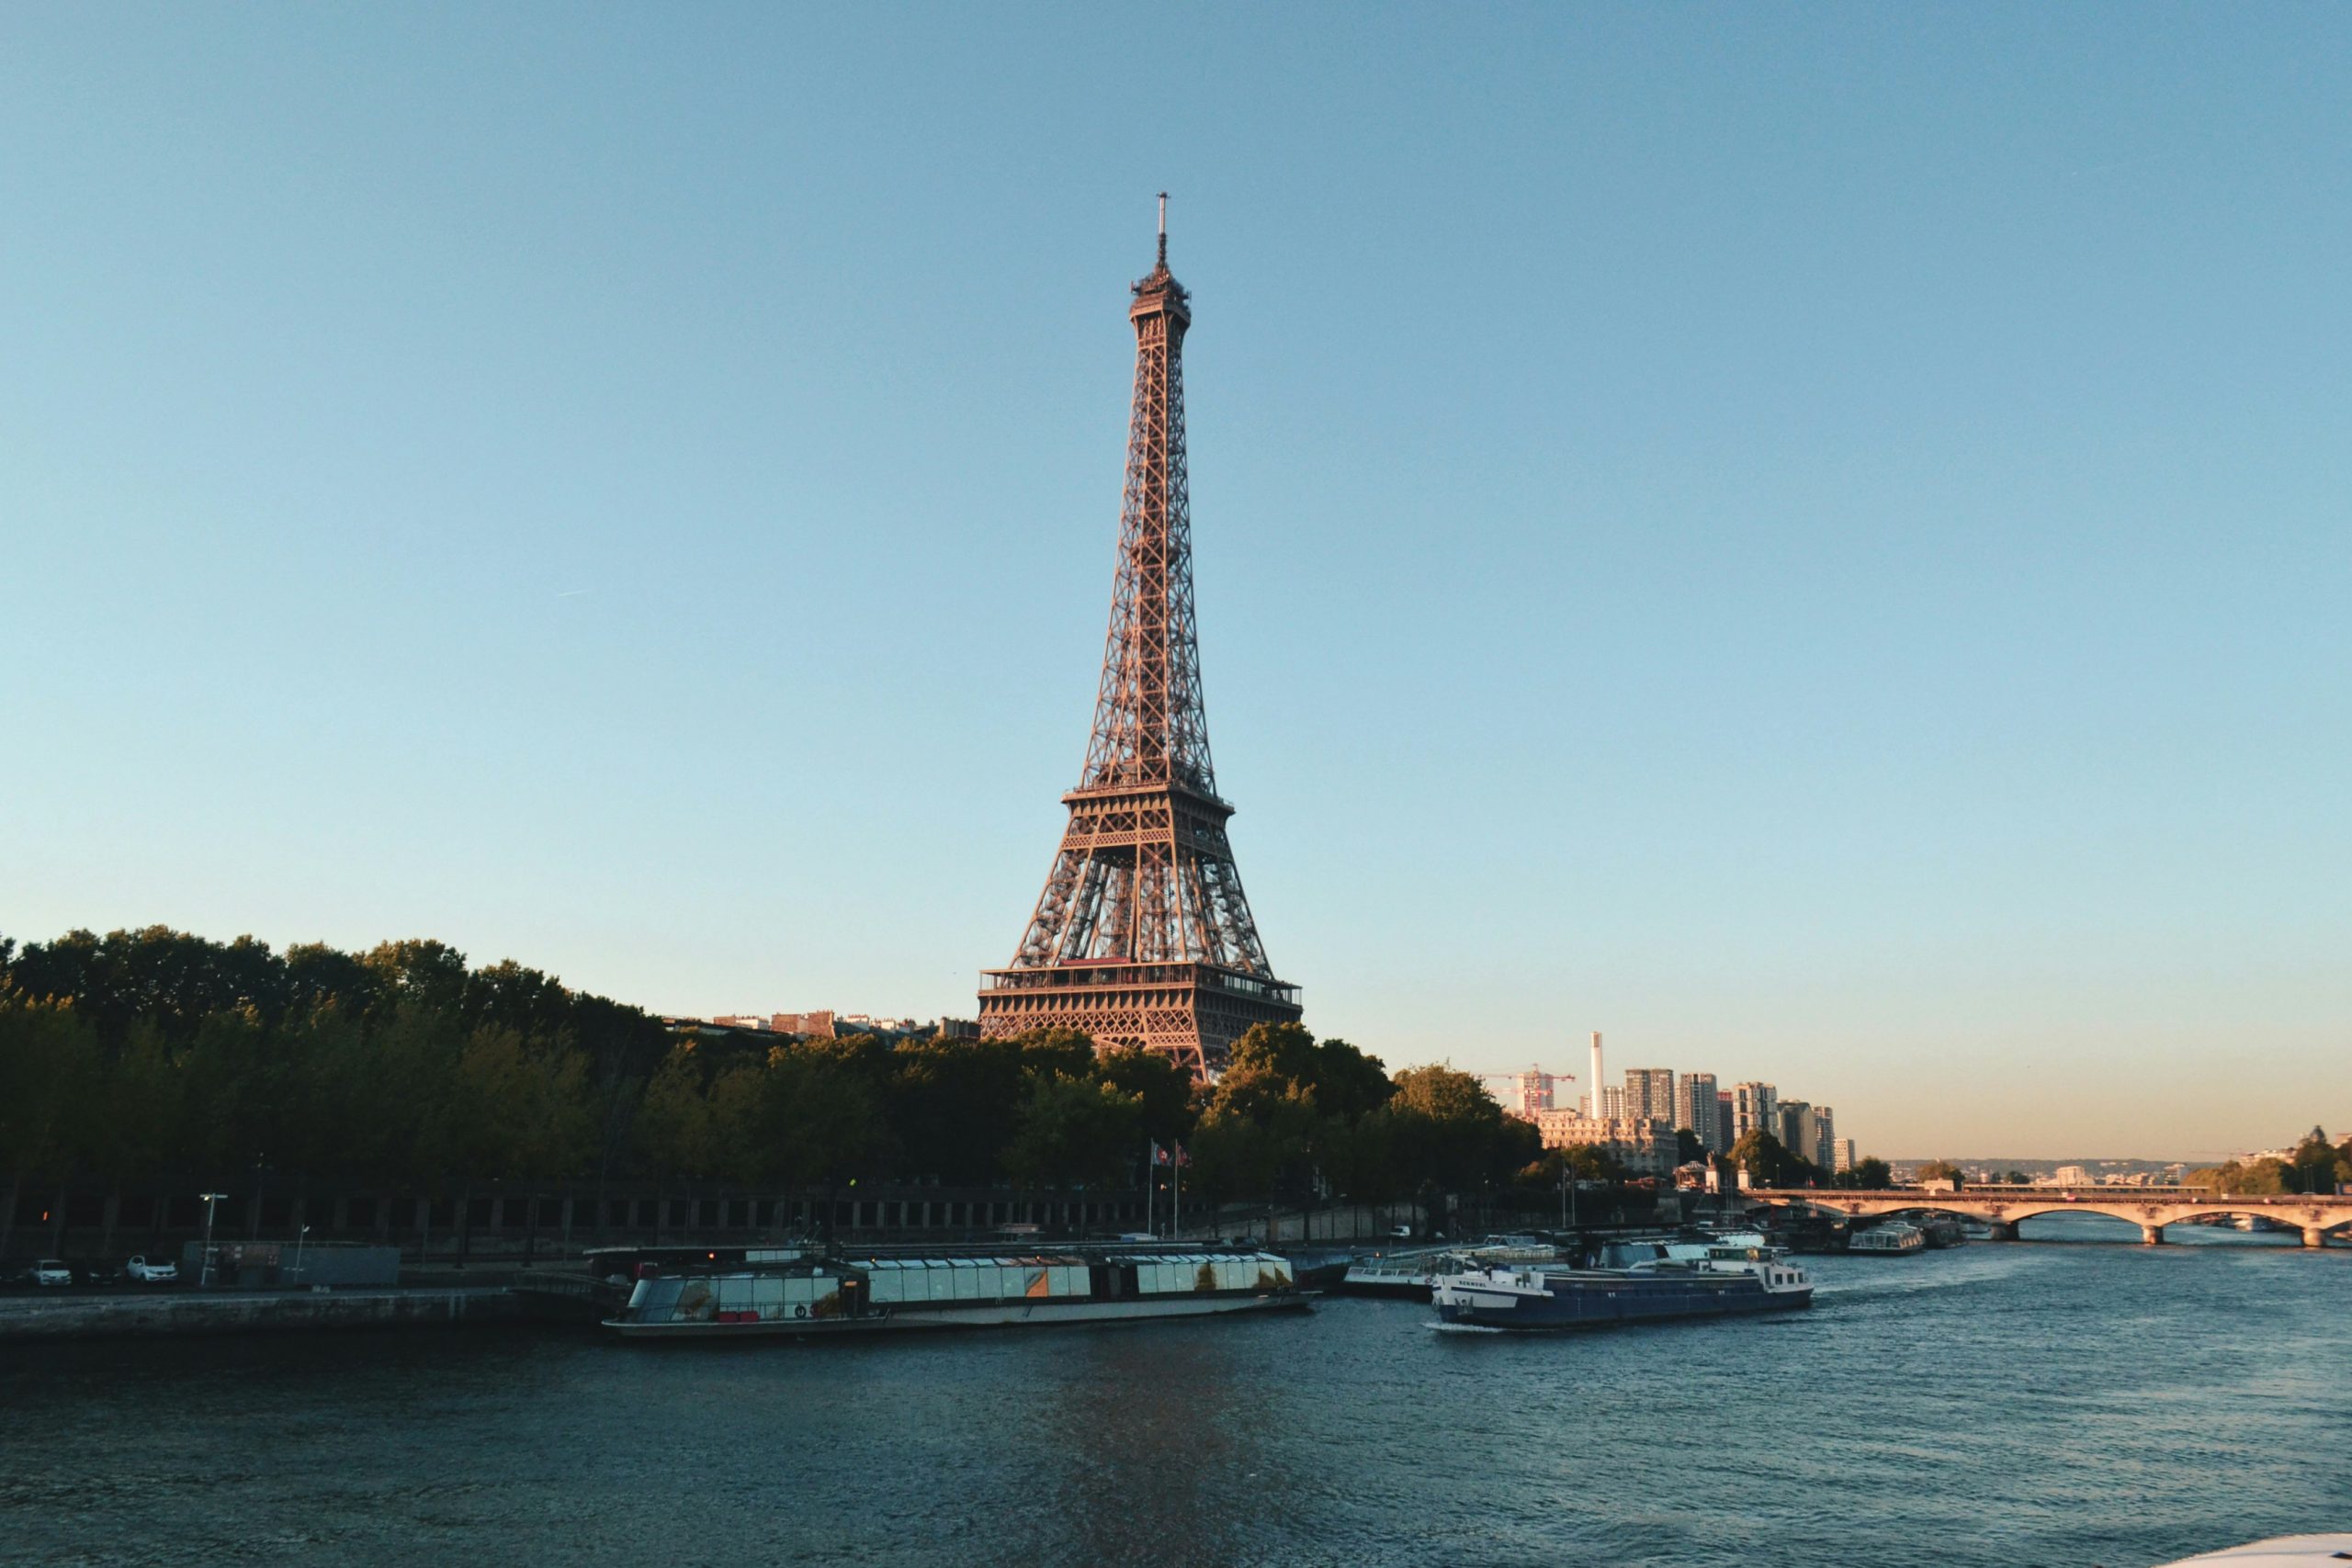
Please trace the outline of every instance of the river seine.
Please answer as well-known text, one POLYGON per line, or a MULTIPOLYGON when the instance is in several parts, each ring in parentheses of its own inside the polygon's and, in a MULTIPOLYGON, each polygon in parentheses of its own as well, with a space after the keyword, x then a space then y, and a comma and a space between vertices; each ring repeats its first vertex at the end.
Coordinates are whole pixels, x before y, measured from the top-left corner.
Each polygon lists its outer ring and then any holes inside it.
MULTIPOLYGON (((1313 1316, 830 1346, 620 1346, 583 1333, 456 1331, 10 1348, 0 1366, 0 1560, 62 1564, 572 1562, 604 1564, 1592 1564, 2132 1568, 2268 1534, 2352 1529, 2352 1247, 2316 1253, 2210 1231, 2185 1245, 1984 1245, 1909 1258, 1815 1258, 1817 1305, 1784 1317, 1541 1338, 1432 1334, 1424 1304, 1329 1299, 1313 1316)), ((2028 1234, 2115 1235, 2087 1217, 2035 1224, 2028 1234)))

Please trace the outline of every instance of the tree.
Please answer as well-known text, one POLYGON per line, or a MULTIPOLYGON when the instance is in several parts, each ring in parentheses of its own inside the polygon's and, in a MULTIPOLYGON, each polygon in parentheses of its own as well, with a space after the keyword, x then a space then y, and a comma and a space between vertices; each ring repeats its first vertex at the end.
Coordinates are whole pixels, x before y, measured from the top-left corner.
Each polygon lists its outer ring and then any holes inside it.
POLYGON ((1624 1182, 1630 1173, 1625 1166, 1602 1145, 1578 1145, 1544 1150, 1542 1157, 1523 1168, 1516 1180, 1531 1190, 1557 1190, 1563 1179, 1579 1184, 1624 1182))
POLYGON ((1358 1147, 1353 1131, 1362 1118, 1388 1100, 1393 1089, 1379 1062, 1341 1040, 1320 1042, 1299 1023, 1255 1024, 1232 1045, 1226 1071, 1206 1100, 1193 1142, 1197 1189, 1213 1200, 1249 1197, 1304 1201, 1328 1169, 1351 1165, 1358 1147))
POLYGON ((1958 1187, 1965 1184, 1968 1179, 1965 1170, 1951 1160, 1937 1159, 1928 1161, 1918 1167, 1915 1174, 1915 1179, 1920 1182, 1934 1180, 1949 1180, 1958 1187))
POLYGON ((2315 1124, 2297 1147, 2290 1161, 2287 1179, 2295 1191, 2306 1193, 2333 1193, 2335 1190, 2338 1166, 2337 1152, 2329 1143, 2323 1128, 2315 1124))
POLYGON ((870 1036, 844 1040, 817 1040, 771 1048, 768 1057, 779 1176, 787 1187, 822 1187, 831 1194, 865 1173, 881 1174, 890 1162, 892 1138, 885 1114, 879 1071, 886 1050, 870 1036))
POLYGON ((1143 1098, 1098 1077, 1055 1071, 1031 1071, 1019 1126, 1006 1152, 1006 1167, 1015 1177, 1057 1186, 1090 1185, 1110 1181, 1132 1163, 1142 1136, 1143 1098))
POLYGON ((1094 1062, 1094 1071, 1102 1082, 1137 1100, 1139 1130, 1145 1140, 1169 1148, 1189 1137, 1198 1120, 1191 1075, 1166 1055, 1136 1049, 1115 1049, 1102 1053, 1094 1062))
POLYGON ((1706 1145, 1690 1128, 1676 1129, 1677 1153, 1677 1165, 1685 1165, 1706 1159, 1708 1152, 1706 1145))
POLYGON ((665 1181, 682 1174, 698 1174, 707 1166, 712 1151, 710 1110, 703 1093, 702 1066, 695 1055, 695 1042, 690 1037, 675 1046, 647 1084, 639 1105, 633 1129, 636 1145, 659 1179, 665 1181))
POLYGON ((1039 1035, 1022 1039, 957 1040, 933 1039, 910 1042, 895 1053, 887 1084, 888 1115, 906 1147, 919 1152, 927 1172, 947 1180, 972 1183, 989 1181, 1001 1172, 1006 1146, 1014 1130, 1026 1090, 1024 1060, 1034 1043, 1040 1060, 1062 1066, 1073 1058, 1080 1066, 1092 1055, 1091 1043, 1076 1054, 1039 1035))
POLYGON ((6 1207, 0 1211, 0 1256, 7 1252, 21 1189, 27 1181, 42 1178, 62 1180, 74 1145, 76 1100, 95 1054, 91 1032, 71 1001, 31 1000, 18 992, 0 996, 0 1161, 5 1161, 9 1182, 6 1207))
POLYGON ((1891 1167, 1884 1159, 1875 1156, 1866 1156, 1858 1160, 1849 1171, 1841 1174, 1838 1185, 1866 1190, 1882 1190, 1893 1186, 1891 1167))
POLYGON ((1541 1139, 1532 1124, 1506 1117, 1479 1077, 1442 1066, 1429 1066, 1396 1073, 1393 1105, 1405 1135, 1400 1141, 1425 1177, 1452 1190, 1469 1190, 1504 1182, 1541 1154, 1541 1139))
POLYGON ((1730 1161, 1748 1173, 1751 1184, 1770 1188, 1786 1188, 1822 1184, 1822 1174, 1817 1168, 1790 1152, 1779 1140, 1758 1127, 1741 1136, 1730 1152, 1730 1161))
POLYGON ((2292 1190, 2293 1168, 2277 1158, 2267 1156, 2244 1165, 2233 1160, 2220 1167, 2192 1171, 2187 1179, 2188 1185, 2205 1188, 2222 1195, 2280 1195, 2292 1190))

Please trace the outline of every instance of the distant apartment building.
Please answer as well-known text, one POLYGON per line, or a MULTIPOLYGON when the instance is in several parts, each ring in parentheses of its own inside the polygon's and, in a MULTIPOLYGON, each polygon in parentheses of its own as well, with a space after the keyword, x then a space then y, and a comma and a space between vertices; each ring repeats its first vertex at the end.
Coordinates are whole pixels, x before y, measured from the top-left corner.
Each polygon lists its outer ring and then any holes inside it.
POLYGON ((769 1030, 771 1026, 767 1017, 754 1015, 716 1015, 710 1021, 714 1025, 723 1028, 764 1032, 769 1030))
POLYGON ((1717 1132, 1722 1146, 1720 1152, 1727 1153, 1735 1139, 1734 1127, 1734 1097, 1729 1090, 1719 1090, 1717 1094, 1717 1132))
POLYGON ((962 1020, 943 1016, 937 1022, 936 1034, 942 1040, 976 1041, 980 1038, 980 1028, 978 1020, 962 1020))
POLYGON ((1600 1118, 1607 1120, 1622 1120, 1626 1116, 1625 1100, 1625 1089, 1621 1086, 1606 1086, 1600 1090, 1600 1118))
POLYGON ((1675 1125, 1690 1131, 1705 1149, 1719 1152, 1728 1149, 1729 1140, 1723 1136, 1723 1122, 1719 1116, 1718 1095, 1715 1076, 1710 1073, 1683 1073, 1676 1086, 1675 1125))
POLYGON ((1532 1119, 1545 1148, 1596 1147, 1616 1159, 1632 1176, 1670 1180, 1677 1164, 1678 1143, 1671 1123, 1661 1119, 1616 1116, 1590 1117, 1575 1111, 1555 1110, 1538 1112, 1532 1119))
POLYGON ((1624 1085, 1624 1115, 1664 1121, 1673 1125, 1676 1118, 1676 1076, 1671 1069, 1650 1068, 1646 1069, 1626 1069, 1624 1085))
POLYGON ((2056 1185, 2063 1187, 2077 1187, 2096 1184, 2096 1178, 2086 1168, 2078 1165, 2059 1166, 2053 1173, 2052 1179, 2056 1185))
POLYGON ((769 1025, 774 1032, 816 1038, 833 1038, 836 1034, 836 1015, 831 1010, 815 1011, 773 1014, 769 1025))
POLYGON ((1537 1112, 1555 1109, 1557 1078, 1555 1075, 1544 1071, 1539 1066, 1532 1066, 1515 1077, 1518 1113, 1523 1119, 1532 1121, 1537 1112))
POLYGON ((1736 1085, 1730 1094, 1732 1113, 1731 1134, 1734 1142, 1752 1132, 1763 1132, 1778 1139, 1780 1135, 1777 1090, 1773 1085, 1751 1081, 1736 1085))
POLYGON ((1855 1140, 1849 1139, 1836 1139, 1833 1145, 1833 1158, 1831 1168, 1834 1174, 1842 1174, 1854 1168, 1858 1162, 1855 1140))

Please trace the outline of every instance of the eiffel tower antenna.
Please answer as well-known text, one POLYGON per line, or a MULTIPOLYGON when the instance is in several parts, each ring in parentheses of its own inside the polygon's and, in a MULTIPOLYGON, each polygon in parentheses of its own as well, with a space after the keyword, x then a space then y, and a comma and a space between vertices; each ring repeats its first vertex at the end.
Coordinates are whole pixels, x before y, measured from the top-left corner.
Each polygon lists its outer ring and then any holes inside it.
POLYGON ((1168 271, 1163 192, 1156 267, 1130 289, 1137 348, 1116 573, 1094 721, 1078 787, 1062 796, 1070 815, 1041 896, 1009 967, 984 972, 979 1005, 982 1036, 998 1039, 1052 1025, 1082 1030, 1102 1049, 1134 1045, 1166 1054, 1203 1077, 1221 1070, 1229 1044, 1253 1023, 1295 1021, 1301 1014, 1296 987, 1277 979, 1268 963, 1238 877, 1226 828, 1234 808, 1217 795, 1205 726, 1193 600, 1181 352, 1192 319, 1189 294, 1168 271))

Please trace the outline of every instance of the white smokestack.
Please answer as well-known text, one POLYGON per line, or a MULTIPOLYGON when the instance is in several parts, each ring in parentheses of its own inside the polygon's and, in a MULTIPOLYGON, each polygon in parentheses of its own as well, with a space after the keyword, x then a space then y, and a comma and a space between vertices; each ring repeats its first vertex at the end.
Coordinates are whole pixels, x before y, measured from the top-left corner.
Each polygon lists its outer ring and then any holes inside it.
POLYGON ((1595 1031, 1591 1035, 1589 1092, 1588 1097, 1588 1115, 1597 1118, 1601 1114, 1602 1043, 1600 1032, 1595 1031))

